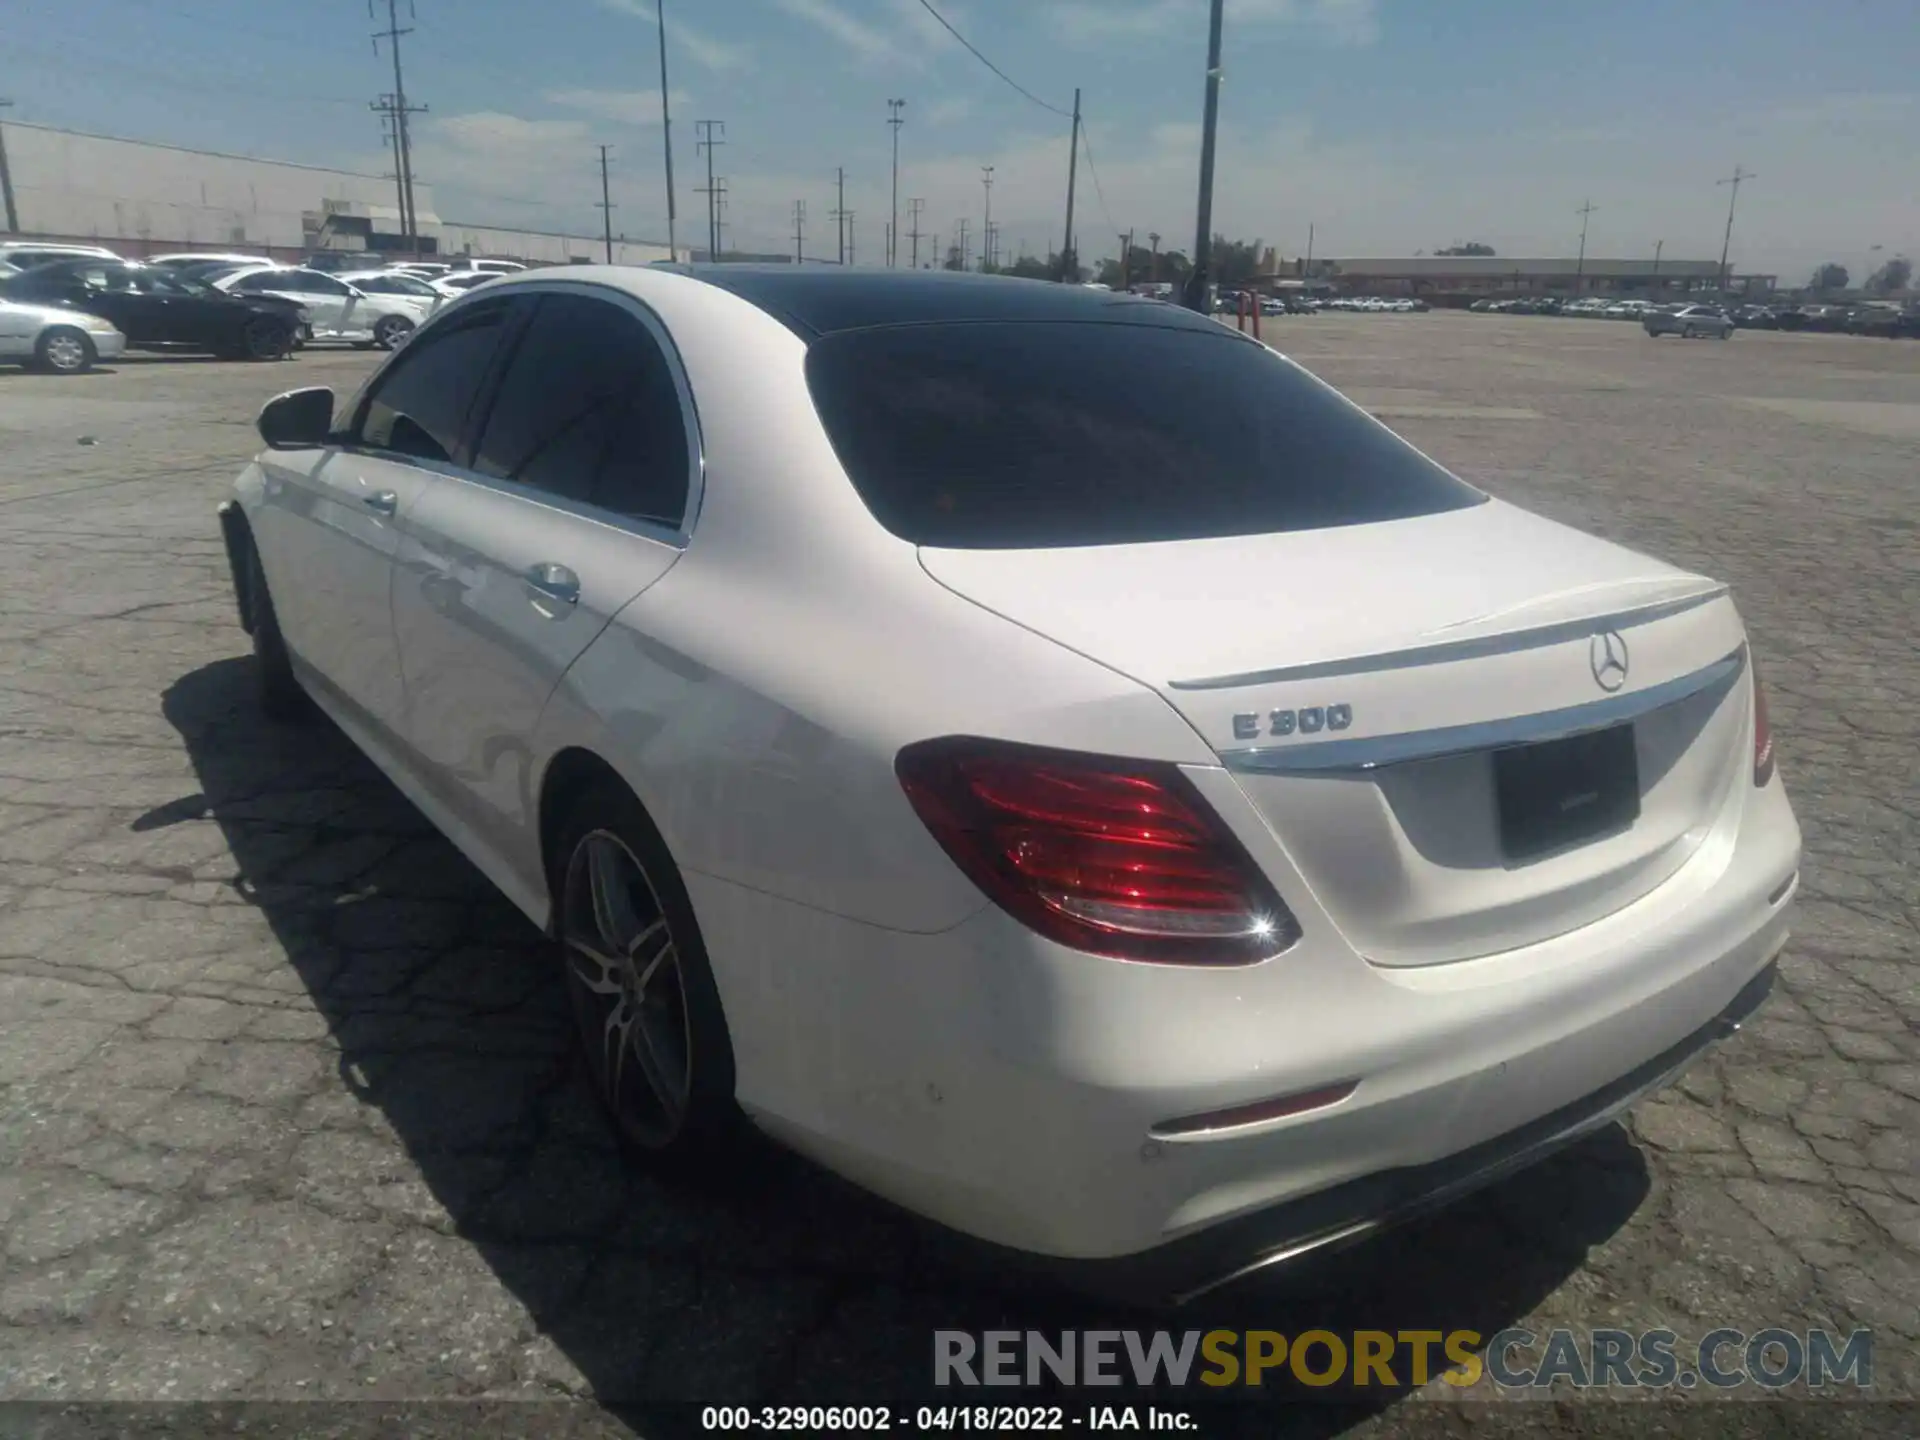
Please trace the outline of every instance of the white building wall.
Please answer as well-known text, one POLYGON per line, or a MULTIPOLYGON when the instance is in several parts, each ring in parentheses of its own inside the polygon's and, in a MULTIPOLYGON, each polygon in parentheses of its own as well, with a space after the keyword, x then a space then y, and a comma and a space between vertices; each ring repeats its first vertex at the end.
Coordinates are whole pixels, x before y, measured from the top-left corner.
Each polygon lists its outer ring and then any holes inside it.
MULTIPOLYGON (((299 247, 307 241, 303 217, 321 211, 325 200, 391 209, 395 202, 393 181, 352 173, 101 137, 8 122, 4 134, 21 230, 26 233, 225 248, 237 245, 299 247)), ((417 205, 424 216, 432 211, 429 187, 417 186, 417 205)))
MULTIPOLYGON (((22 235, 95 241, 132 256, 170 249, 273 249, 287 259, 310 246, 309 225, 328 209, 372 219, 376 231, 397 234, 395 185, 391 178, 96 136, 17 122, 0 122, 22 235)), ((442 253, 516 258, 541 263, 603 260, 606 251, 602 239, 442 222, 436 214, 431 186, 416 182, 415 203, 423 236, 438 237, 442 253)), ((667 246, 616 240, 615 262, 637 264, 670 258, 667 246)))

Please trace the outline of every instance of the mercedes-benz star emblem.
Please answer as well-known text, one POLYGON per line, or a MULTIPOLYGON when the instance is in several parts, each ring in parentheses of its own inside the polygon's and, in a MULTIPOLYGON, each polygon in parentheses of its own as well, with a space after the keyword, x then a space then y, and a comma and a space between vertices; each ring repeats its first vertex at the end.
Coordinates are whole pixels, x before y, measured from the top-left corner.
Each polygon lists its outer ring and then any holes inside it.
POLYGON ((1629 666, 1629 649, 1624 637, 1614 630, 1596 633, 1589 643, 1590 666, 1593 677, 1601 689, 1610 693, 1618 690, 1627 681, 1629 666))

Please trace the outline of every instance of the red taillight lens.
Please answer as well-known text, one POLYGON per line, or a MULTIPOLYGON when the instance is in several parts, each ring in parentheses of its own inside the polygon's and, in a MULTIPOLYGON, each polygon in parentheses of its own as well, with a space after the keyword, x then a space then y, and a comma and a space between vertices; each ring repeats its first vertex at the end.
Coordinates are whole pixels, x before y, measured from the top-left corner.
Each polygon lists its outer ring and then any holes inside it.
POLYGON ((1119 760, 955 736, 909 746, 897 757, 896 771, 916 812, 957 865, 996 903, 1040 934, 1074 948, 1117 958, 1205 964, 1249 963, 1276 954, 1300 937, 1297 922, 1241 847, 1175 766, 1119 760))
POLYGON ((1767 702, 1758 666, 1749 653, 1749 660, 1752 667, 1754 739, 1753 779, 1756 787, 1764 787, 1771 779, 1775 771, 1773 739, 1767 702))

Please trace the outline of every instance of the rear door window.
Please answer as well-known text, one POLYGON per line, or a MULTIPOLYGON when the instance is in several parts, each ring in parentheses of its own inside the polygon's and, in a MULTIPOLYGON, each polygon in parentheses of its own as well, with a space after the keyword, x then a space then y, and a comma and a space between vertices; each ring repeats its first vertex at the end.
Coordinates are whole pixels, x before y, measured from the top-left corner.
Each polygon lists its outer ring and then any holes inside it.
POLYGON ((1177 540, 1327 528, 1428 515, 1483 503, 1487 496, 1458 480, 1307 372, 1256 343, 1222 329, 1107 323, 968 323, 900 326, 833 333, 813 343, 806 362, 810 390, 836 453, 869 510, 890 532, 920 545, 959 548, 1041 548, 1177 540))

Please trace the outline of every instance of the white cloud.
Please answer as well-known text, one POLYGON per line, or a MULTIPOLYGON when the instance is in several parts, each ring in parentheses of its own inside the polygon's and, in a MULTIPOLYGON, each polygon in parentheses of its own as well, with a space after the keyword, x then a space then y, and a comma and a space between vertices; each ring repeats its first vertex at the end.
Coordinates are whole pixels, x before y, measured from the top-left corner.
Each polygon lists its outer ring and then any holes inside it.
MULTIPOLYGON (((670 14, 666 26, 670 43, 670 62, 675 46, 702 67, 715 72, 739 71, 753 68, 753 54, 747 46, 718 40, 686 26, 670 14)), ((657 11, 642 0, 595 0, 602 8, 641 19, 650 23, 658 23, 657 11)))
MULTIPOLYGON (((922 109, 917 117, 925 126, 940 127, 956 124, 973 116, 977 108, 973 100, 961 96, 932 101, 922 109)), ((912 119, 911 109, 908 114, 912 119)))
MULTIPOLYGON (((1205 36, 1206 0, 1060 0, 1046 8, 1047 20, 1067 40, 1085 45, 1113 39, 1139 38, 1184 33, 1205 36)), ((1316 31, 1333 44, 1371 45, 1379 36, 1377 0, 1228 0, 1225 19, 1229 33, 1242 27, 1288 24, 1316 31)))
MULTIPOLYGON (((622 125, 657 127, 662 119, 659 89, 625 90, 574 88, 548 91, 543 97, 550 103, 622 125)), ((671 96, 674 107, 683 111, 690 106, 690 98, 683 92, 676 90, 671 96)))
POLYGON ((778 8, 816 27, 860 57, 869 60, 890 60, 899 58, 898 47, 889 35, 857 18, 832 0, 772 0, 778 8))

